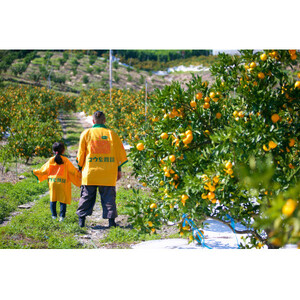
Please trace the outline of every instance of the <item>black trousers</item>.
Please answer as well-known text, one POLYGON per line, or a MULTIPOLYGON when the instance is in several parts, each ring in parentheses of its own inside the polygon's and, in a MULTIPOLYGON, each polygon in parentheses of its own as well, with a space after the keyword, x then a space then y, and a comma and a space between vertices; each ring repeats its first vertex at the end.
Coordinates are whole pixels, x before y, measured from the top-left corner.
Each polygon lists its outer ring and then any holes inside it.
MULTIPOLYGON (((66 218, 65 217, 66 213, 66 209, 67 205, 64 203, 60 203, 60 217, 66 218)), ((50 208, 52 215, 53 216, 57 217, 56 204, 58 202, 51 202, 50 200, 50 208)))
POLYGON ((83 217, 87 216, 92 215, 94 204, 95 206, 96 198, 97 190, 98 190, 101 198, 101 202, 103 211, 103 218, 105 219, 116 218, 117 216, 116 201, 115 203, 116 195, 116 190, 115 186, 95 186, 81 185, 81 196, 79 201, 79 205, 76 213, 79 217, 83 217))

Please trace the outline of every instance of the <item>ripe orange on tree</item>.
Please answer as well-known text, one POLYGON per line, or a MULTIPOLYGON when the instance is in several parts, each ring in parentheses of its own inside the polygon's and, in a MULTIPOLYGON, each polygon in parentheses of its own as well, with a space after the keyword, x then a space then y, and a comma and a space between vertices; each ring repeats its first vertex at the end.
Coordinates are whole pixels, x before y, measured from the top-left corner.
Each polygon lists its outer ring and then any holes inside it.
POLYGON ((145 150, 144 149, 144 144, 142 143, 138 143, 136 147, 139 151, 145 150))
POLYGON ((204 109, 206 109, 210 108, 210 104, 207 102, 205 102, 203 106, 204 109))
POLYGON ((271 119, 273 123, 277 123, 278 122, 280 118, 278 114, 273 114, 271 117, 271 119))
POLYGON ((196 94, 196 98, 197 100, 201 100, 203 96, 203 93, 200 92, 196 94))
POLYGON ((292 199, 288 199, 282 208, 282 213, 286 216, 288 217, 292 215, 295 210, 297 206, 297 202, 296 201, 292 199))

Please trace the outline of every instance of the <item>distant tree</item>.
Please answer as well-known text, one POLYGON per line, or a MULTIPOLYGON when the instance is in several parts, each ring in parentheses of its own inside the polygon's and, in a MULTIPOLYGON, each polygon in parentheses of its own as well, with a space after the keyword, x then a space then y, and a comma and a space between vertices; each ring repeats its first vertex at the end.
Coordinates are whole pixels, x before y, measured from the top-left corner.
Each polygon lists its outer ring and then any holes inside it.
POLYGON ((29 74, 29 76, 30 80, 35 81, 33 82, 38 83, 40 81, 41 75, 42 74, 38 73, 33 72, 29 74))
POLYGON ((86 84, 89 82, 89 79, 87 75, 84 75, 82 79, 83 83, 86 84))
POLYGON ((120 78, 117 72, 113 72, 113 77, 115 82, 118 83, 120 80, 120 78))
POLYGON ((11 68, 12 73, 16 76, 20 75, 26 71, 27 67, 27 65, 23 63, 16 63, 18 64, 14 64, 11 68))
POLYGON ((114 69, 118 69, 119 68, 119 64, 118 61, 114 61, 113 63, 113 67, 114 69))
POLYGON ((95 55, 90 55, 89 57, 89 61, 90 65, 92 65, 96 62, 97 58, 97 56, 95 55))
POLYGON ((69 58, 69 53, 66 51, 63 52, 63 57, 66 62, 69 58))
POLYGON ((89 66, 86 68, 86 72, 92 74, 94 70, 93 69, 93 68, 89 66))

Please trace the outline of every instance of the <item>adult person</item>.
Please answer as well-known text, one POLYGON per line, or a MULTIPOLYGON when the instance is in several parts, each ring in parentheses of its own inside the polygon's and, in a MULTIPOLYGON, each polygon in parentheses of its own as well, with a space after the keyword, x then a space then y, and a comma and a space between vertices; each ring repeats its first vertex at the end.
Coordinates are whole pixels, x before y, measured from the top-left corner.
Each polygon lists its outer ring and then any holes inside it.
POLYGON ((115 218, 117 217, 116 200, 116 181, 121 178, 121 166, 127 162, 127 156, 121 140, 115 132, 105 126, 106 119, 105 114, 101 111, 96 111, 93 115, 93 127, 83 131, 80 137, 77 159, 78 167, 82 171, 81 194, 78 208, 76 212, 79 218, 79 226, 84 228, 86 217, 92 214, 96 199, 97 188, 100 194, 103 213, 103 218, 109 220, 109 227, 116 227, 115 218))

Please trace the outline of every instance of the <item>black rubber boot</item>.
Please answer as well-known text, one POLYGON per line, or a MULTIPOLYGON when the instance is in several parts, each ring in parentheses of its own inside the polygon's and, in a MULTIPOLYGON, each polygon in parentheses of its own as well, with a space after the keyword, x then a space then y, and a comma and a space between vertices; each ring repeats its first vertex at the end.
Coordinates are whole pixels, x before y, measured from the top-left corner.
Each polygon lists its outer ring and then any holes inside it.
POLYGON ((79 222, 78 223, 80 227, 85 227, 85 217, 79 217, 79 222))
POLYGON ((109 228, 112 227, 117 227, 117 223, 116 225, 115 220, 114 218, 110 218, 109 221, 109 228))

